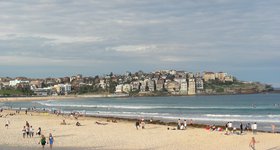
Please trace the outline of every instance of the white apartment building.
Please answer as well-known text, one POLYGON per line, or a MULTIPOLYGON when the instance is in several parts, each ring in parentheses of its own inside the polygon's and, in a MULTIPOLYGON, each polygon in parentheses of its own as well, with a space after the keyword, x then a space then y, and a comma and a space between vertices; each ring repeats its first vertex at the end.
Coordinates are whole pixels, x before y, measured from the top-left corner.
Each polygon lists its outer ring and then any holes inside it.
POLYGON ((9 86, 13 86, 13 87, 17 85, 18 84, 23 83, 27 83, 28 85, 29 81, 25 81, 19 80, 15 79, 17 80, 13 80, 9 81, 9 86))

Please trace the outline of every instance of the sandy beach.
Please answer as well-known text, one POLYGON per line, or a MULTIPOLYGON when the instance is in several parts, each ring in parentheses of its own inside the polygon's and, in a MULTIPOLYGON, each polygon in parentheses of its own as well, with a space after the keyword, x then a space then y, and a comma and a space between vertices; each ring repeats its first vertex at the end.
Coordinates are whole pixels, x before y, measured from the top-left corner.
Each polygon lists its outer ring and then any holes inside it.
POLYGON ((0 97, 0 102, 6 102, 25 101, 29 101, 50 100, 62 100, 78 98, 93 98, 110 97, 127 97, 127 95, 113 95, 97 94, 93 95, 87 94, 83 94, 85 95, 71 95, 55 96, 39 96, 29 97, 31 96, 23 97, 0 97))
MULTIPOLYGON (((194 128, 190 127, 186 130, 167 130, 167 125, 146 124, 145 129, 136 130, 135 126, 135 122, 123 120, 117 120, 117 123, 107 122, 107 118, 81 117, 77 119, 83 126, 77 126, 74 124, 78 121, 73 117, 61 116, 45 113, 37 113, 31 112, 26 115, 23 111, 18 114, 11 116, 9 115, 5 117, 5 115, 14 111, 3 110, 5 111, 0 114, 4 116, 0 118, 0 130, 2 137, 0 140, 0 149, 5 149, 9 150, 16 149, 41 149, 41 147, 38 143, 40 139, 36 134, 33 138, 22 138, 22 129, 27 120, 32 125, 35 131, 40 127, 42 128, 42 133, 47 136, 51 133, 53 134, 55 140, 53 149, 59 149, 63 150, 70 149, 116 149, 121 150, 125 149, 130 150, 146 149, 165 150, 189 149, 196 150, 249 150, 249 143, 252 136, 253 136, 260 142, 256 144, 256 149, 261 150, 280 150, 280 134, 264 133, 259 133, 255 136, 251 132, 244 135, 224 135, 224 132, 210 131, 200 128, 194 128), (10 123, 8 130, 5 128, 5 124, 8 119, 10 123), (67 124, 68 125, 60 125, 60 124, 64 118, 67 124), (105 125, 96 124, 96 121, 104 124, 105 125)), ((45 149, 50 149, 48 143, 45 149)), ((175 126, 170 126, 170 128, 175 128, 175 126)))
POLYGON ((12 102, 19 101, 32 101, 37 100, 35 101, 42 100, 57 100, 77 98, 77 96, 73 95, 69 95, 71 96, 50 96, 34 97, 0 97, 0 102, 9 102, 7 101, 11 102, 12 100, 12 102))

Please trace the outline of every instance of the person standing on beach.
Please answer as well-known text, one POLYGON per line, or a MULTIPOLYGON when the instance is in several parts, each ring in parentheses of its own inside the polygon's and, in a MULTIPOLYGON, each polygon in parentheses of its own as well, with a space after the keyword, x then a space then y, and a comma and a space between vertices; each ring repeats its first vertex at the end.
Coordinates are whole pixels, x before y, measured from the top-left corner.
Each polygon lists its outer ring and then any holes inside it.
POLYGON ((46 143, 46 139, 44 135, 43 136, 42 134, 41 139, 38 144, 41 144, 43 149, 44 149, 44 147, 46 143))
POLYGON ((229 132, 233 131, 232 130, 232 126, 233 128, 232 123, 233 122, 229 122, 228 125, 229 132))
POLYGON ((27 139, 29 137, 31 137, 30 132, 29 126, 28 126, 24 129, 26 129, 26 135, 27 139))
POLYGON ((251 142, 250 140, 249 146, 252 150, 256 150, 255 145, 255 144, 259 142, 257 141, 256 141, 254 137, 252 137, 251 142))
POLYGON ((141 121, 141 125, 142 129, 145 129, 145 122, 143 118, 141 121))
POLYGON ((24 126, 22 130, 23 138, 25 138, 26 132, 26 127, 24 126))
POLYGON ((190 120, 190 126, 194 125, 193 124, 193 120, 191 118, 190 120))
POLYGON ((29 127, 30 126, 27 120, 26 122, 26 127, 29 127))
POLYGON ((188 128, 187 127, 187 120, 185 118, 184 123, 184 129, 188 128))
POLYGON ((252 123, 252 128, 251 126, 253 134, 256 134, 257 133, 256 129, 257 131, 257 124, 256 121, 253 125, 252 123))
POLYGON ((243 132, 243 125, 244 124, 240 123, 240 134, 244 133, 243 132))
POLYGON ((271 125, 272 129, 272 133, 275 133, 275 128, 276 128, 275 124, 273 124, 271 125))
POLYGON ((179 118, 177 124, 177 128, 179 131, 181 124, 181 120, 179 118))
POLYGON ((7 120, 6 121, 5 127, 8 129, 10 122, 11 121, 7 120))
POLYGON ((137 131, 140 126, 140 124, 138 120, 137 119, 135 126, 136 124, 136 126, 137 131))
POLYGON ((34 128, 33 130, 32 126, 30 126, 29 131, 30 138, 31 137, 33 137, 34 133, 34 128))
POLYGON ((49 135, 49 140, 50 148, 51 150, 53 145, 54 139, 51 133, 49 135))
POLYGON ((40 137, 41 133, 41 128, 39 127, 36 133, 36 135, 39 135, 40 137))

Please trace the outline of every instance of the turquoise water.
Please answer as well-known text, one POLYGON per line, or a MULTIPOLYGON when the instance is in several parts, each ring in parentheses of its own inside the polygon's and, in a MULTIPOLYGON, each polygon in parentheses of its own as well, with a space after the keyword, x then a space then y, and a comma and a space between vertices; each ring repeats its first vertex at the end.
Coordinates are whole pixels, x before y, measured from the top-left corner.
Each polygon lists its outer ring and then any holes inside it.
POLYGON ((40 109, 44 108, 50 110, 56 109, 68 113, 74 111, 99 116, 110 116, 128 118, 144 118, 149 119, 151 118, 164 121, 175 121, 179 118, 184 119, 192 119, 195 123, 216 124, 224 125, 226 122, 231 121, 238 127, 239 123, 250 123, 257 122, 260 130, 270 130, 272 123, 279 127, 280 127, 280 94, 254 94, 252 95, 237 95, 215 96, 199 96, 177 97, 140 97, 118 98, 83 98, 67 100, 53 100, 43 101, 21 102, 9 102, 1 103, 2 107, 25 108, 35 107, 40 109))

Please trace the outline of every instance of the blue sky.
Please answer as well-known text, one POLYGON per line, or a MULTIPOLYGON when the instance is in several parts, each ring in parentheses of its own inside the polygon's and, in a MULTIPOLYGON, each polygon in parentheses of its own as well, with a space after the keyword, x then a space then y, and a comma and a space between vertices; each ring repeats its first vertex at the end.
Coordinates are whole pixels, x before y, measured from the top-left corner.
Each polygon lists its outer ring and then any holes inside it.
POLYGON ((57 77, 80 73, 87 76, 94 75, 100 75, 111 72, 122 74, 126 71, 135 71, 142 70, 146 72, 162 69, 174 69, 194 72, 211 71, 222 71, 227 72, 243 80, 269 83, 280 87, 280 6, 280 0, 80 0, 61 0, 57 1, 47 0, 9 0, 0 2, 0 76, 57 77))

